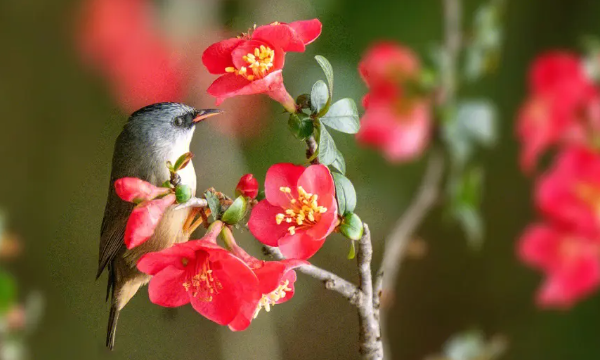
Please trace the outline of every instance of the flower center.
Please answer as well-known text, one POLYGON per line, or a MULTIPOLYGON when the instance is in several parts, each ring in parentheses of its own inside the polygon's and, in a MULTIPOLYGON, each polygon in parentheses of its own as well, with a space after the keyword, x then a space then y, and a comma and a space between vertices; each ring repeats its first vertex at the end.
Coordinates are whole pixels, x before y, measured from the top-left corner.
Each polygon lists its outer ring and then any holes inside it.
POLYGON ((296 224, 288 227, 288 231, 292 236, 298 230, 315 225, 319 220, 321 215, 327 211, 327 208, 318 205, 318 195, 316 194, 307 193, 301 186, 297 186, 298 198, 296 199, 292 198, 291 193, 291 189, 288 187, 281 187, 280 191, 284 193, 290 200, 290 207, 283 213, 276 214, 276 222, 278 225, 284 222, 291 224, 296 224))
POLYGON ((292 289, 288 287, 289 283, 289 280, 286 280, 278 286, 275 290, 268 294, 264 294, 257 305, 254 315, 254 318, 256 318, 263 307, 269 313, 271 306, 275 305, 278 301, 286 296, 286 291, 291 291, 292 289))
POLYGON ((206 259, 200 268, 198 273, 186 279, 186 281, 182 284, 186 291, 191 293, 192 296, 197 298, 201 301, 206 302, 211 302, 213 299, 213 295, 218 294, 223 287, 221 283, 215 277, 208 261, 206 259))
POLYGON ((273 62, 276 53, 268 46, 260 45, 260 47, 255 48, 253 53, 248 53, 241 58, 249 65, 247 66, 243 66, 239 69, 232 67, 225 68, 226 73, 233 73, 244 77, 250 81, 263 78, 269 73, 270 69, 274 66, 273 62))

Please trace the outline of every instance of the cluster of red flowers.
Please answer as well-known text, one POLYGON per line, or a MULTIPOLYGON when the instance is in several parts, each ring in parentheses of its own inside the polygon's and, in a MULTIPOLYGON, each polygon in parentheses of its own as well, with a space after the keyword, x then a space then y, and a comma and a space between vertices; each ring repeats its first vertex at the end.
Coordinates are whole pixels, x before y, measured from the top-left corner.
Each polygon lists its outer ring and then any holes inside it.
MULTIPOLYGON (((308 263, 304 261, 317 251, 338 224, 337 208, 333 178, 327 167, 320 165, 305 167, 288 164, 275 164, 268 171, 265 183, 266 199, 259 202, 253 209, 249 222, 250 231, 263 243, 270 246, 279 246, 281 251, 288 259, 280 261, 263 261, 250 256, 236 244, 229 228, 220 221, 213 222, 204 238, 175 245, 162 251, 147 254, 140 259, 137 266, 139 270, 152 276, 149 287, 149 297, 153 303, 167 307, 176 307, 191 303, 194 309, 207 318, 221 325, 227 325, 234 331, 245 330, 263 307, 269 312, 271 306, 287 301, 293 296, 296 275, 293 269, 308 263), (217 238, 221 234, 227 250, 217 245, 217 238)), ((120 199, 137 204, 129 218, 125 234, 125 242, 128 248, 136 247, 150 238, 166 209, 175 203, 175 196, 170 188, 157 187, 140 179, 124 178, 115 181, 115 189, 120 199)), ((250 173, 241 177, 235 193, 250 200, 258 196, 258 182, 250 173)))
POLYGON ((363 105, 366 111, 361 121, 361 128, 357 136, 357 142, 380 149, 388 160, 392 162, 399 162, 413 159, 421 155, 429 142, 431 130, 431 110, 428 97, 418 91, 418 82, 421 71, 419 58, 409 49, 393 43, 380 43, 369 49, 359 65, 359 73, 369 89, 369 93, 363 98, 363 105))
POLYGON ((595 290, 600 284, 600 152, 597 146, 597 133, 600 118, 598 90, 585 72, 581 60, 575 55, 563 52, 555 52, 543 56, 534 63, 530 75, 531 93, 521 111, 518 127, 518 133, 523 147, 521 161, 525 170, 531 171, 539 155, 551 145, 555 145, 558 151, 554 164, 537 180, 535 202, 545 221, 528 226, 519 243, 519 255, 527 263, 543 271, 547 276, 538 293, 539 305, 551 307, 568 307, 595 290))

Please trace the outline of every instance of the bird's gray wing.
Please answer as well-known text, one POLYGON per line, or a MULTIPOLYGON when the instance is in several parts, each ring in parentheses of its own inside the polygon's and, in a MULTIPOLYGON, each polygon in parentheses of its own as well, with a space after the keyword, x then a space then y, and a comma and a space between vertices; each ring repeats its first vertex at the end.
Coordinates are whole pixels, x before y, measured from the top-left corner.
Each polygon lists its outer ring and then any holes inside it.
POLYGON ((99 252, 99 261, 96 279, 100 276, 106 267, 119 254, 125 251, 125 245, 123 239, 128 218, 135 205, 124 201, 117 196, 114 187, 114 181, 111 179, 110 189, 101 228, 101 236, 99 252))

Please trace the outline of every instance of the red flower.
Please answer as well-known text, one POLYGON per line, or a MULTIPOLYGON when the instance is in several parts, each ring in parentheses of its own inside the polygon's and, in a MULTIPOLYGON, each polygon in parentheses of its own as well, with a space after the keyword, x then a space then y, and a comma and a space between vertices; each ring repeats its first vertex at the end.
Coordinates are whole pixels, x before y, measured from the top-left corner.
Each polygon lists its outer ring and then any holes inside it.
POLYGON ((541 211, 564 226, 588 233, 600 233, 600 155, 593 151, 582 147, 572 147, 559 154, 555 164, 549 172, 540 178, 535 199, 541 211))
POLYGON ((165 101, 181 101, 184 96, 184 82, 186 70, 174 55, 174 48, 155 26, 156 22, 153 16, 152 2, 147 0, 88 0, 83 6, 77 31, 79 48, 84 58, 90 65, 99 70, 108 81, 115 97, 126 110, 134 110, 150 103, 165 101))
POLYGON ((131 249, 142 244, 152 236, 164 213, 168 207, 175 203, 176 199, 175 194, 170 194, 162 198, 149 201, 144 201, 134 208, 127 222, 124 237, 124 241, 128 249, 131 249))
POLYGON ((222 228, 218 227, 207 233, 205 237, 200 240, 194 240, 179 244, 159 252, 146 254, 139 261, 137 266, 140 271, 153 276, 149 285, 149 296, 151 301, 158 305, 168 307, 177 307, 190 303, 195 310, 207 318, 221 325, 228 325, 238 316, 239 312, 250 304, 255 304, 260 299, 259 284, 257 277, 244 262, 229 252, 215 244, 215 239, 222 228))
POLYGON ((384 42, 373 45, 367 52, 359 64, 359 72, 362 78, 369 88, 376 88, 390 84, 398 85, 408 79, 413 79, 417 77, 420 71, 420 63, 418 58, 412 50, 394 43, 388 42, 384 42))
POLYGON ((131 178, 123 178, 116 180, 114 184, 117 195, 124 201, 137 203, 148 200, 151 200, 161 195, 168 193, 170 189, 162 187, 157 187, 147 182, 137 178, 131 178))
POLYGON ((250 231, 261 242, 270 246, 278 246, 283 254, 288 258, 308 259, 317 252, 323 244, 326 238, 334 229, 337 223, 337 207, 335 197, 335 189, 332 177, 327 167, 320 165, 312 165, 307 168, 284 163, 273 165, 267 172, 265 184, 265 191, 266 199, 259 202, 253 209, 249 222, 250 231))
POLYGON ((242 176, 236 187, 236 195, 242 195, 251 199, 255 199, 257 197, 259 189, 258 188, 258 182, 252 174, 247 174, 242 176))
POLYGON ((264 93, 280 103, 289 111, 295 112, 295 102, 284 87, 282 75, 286 52, 303 52, 306 45, 315 40, 321 34, 321 24, 319 20, 314 20, 292 22, 288 24, 275 22, 269 25, 261 26, 239 37, 222 41, 212 45, 205 50, 202 60, 210 73, 222 75, 207 89, 208 93, 216 97, 218 105, 226 99, 234 96, 264 93))
POLYGON ((519 244, 519 255, 523 261, 534 267, 538 268, 546 274, 546 278, 538 293, 538 301, 541 306, 550 307, 568 308, 577 301, 587 296, 600 285, 600 238, 592 238, 544 224, 536 224, 531 226, 524 232, 519 244))
POLYGON ((552 52, 541 57, 533 64, 530 74, 530 88, 531 94, 521 109, 518 121, 517 131, 523 147, 521 158, 522 167, 527 171, 535 165, 538 156, 550 146, 558 142, 589 142, 590 130, 597 131, 600 120, 599 110, 600 106, 600 97, 590 80, 586 75, 580 60, 574 55, 564 52, 552 52))
POLYGON ((359 143, 380 149, 390 162, 399 162, 413 159, 419 156, 425 149, 429 143, 431 128, 431 118, 430 107, 428 99, 422 95, 408 93, 407 88, 414 86, 420 71, 420 64, 418 58, 411 50, 392 43, 381 43, 372 47, 364 57, 359 66, 359 71, 370 92, 363 99, 363 106, 367 109, 361 120, 361 129, 356 136, 359 143))

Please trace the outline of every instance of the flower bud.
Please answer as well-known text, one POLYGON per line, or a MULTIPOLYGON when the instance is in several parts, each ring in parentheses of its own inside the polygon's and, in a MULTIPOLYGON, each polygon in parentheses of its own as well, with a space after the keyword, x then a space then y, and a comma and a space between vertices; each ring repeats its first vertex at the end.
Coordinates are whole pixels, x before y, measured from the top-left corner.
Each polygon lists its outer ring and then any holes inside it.
POLYGON ((237 196, 243 196, 247 197, 251 199, 255 199, 258 194, 258 181, 254 178, 253 174, 247 174, 242 176, 236 188, 236 192, 235 192, 237 196))
POLYGON ((245 217, 247 209, 247 201, 245 196, 240 195, 223 214, 222 221, 229 225, 235 225, 245 217))
POLYGON ((176 186, 175 190, 176 200, 179 203, 184 203, 188 201, 192 196, 192 191, 190 187, 186 185, 181 185, 181 184, 176 186))
POLYGON ((349 239, 357 241, 363 237, 364 227, 361 219, 356 214, 352 213, 347 213, 343 218, 341 223, 338 228, 341 234, 342 234, 349 239))

